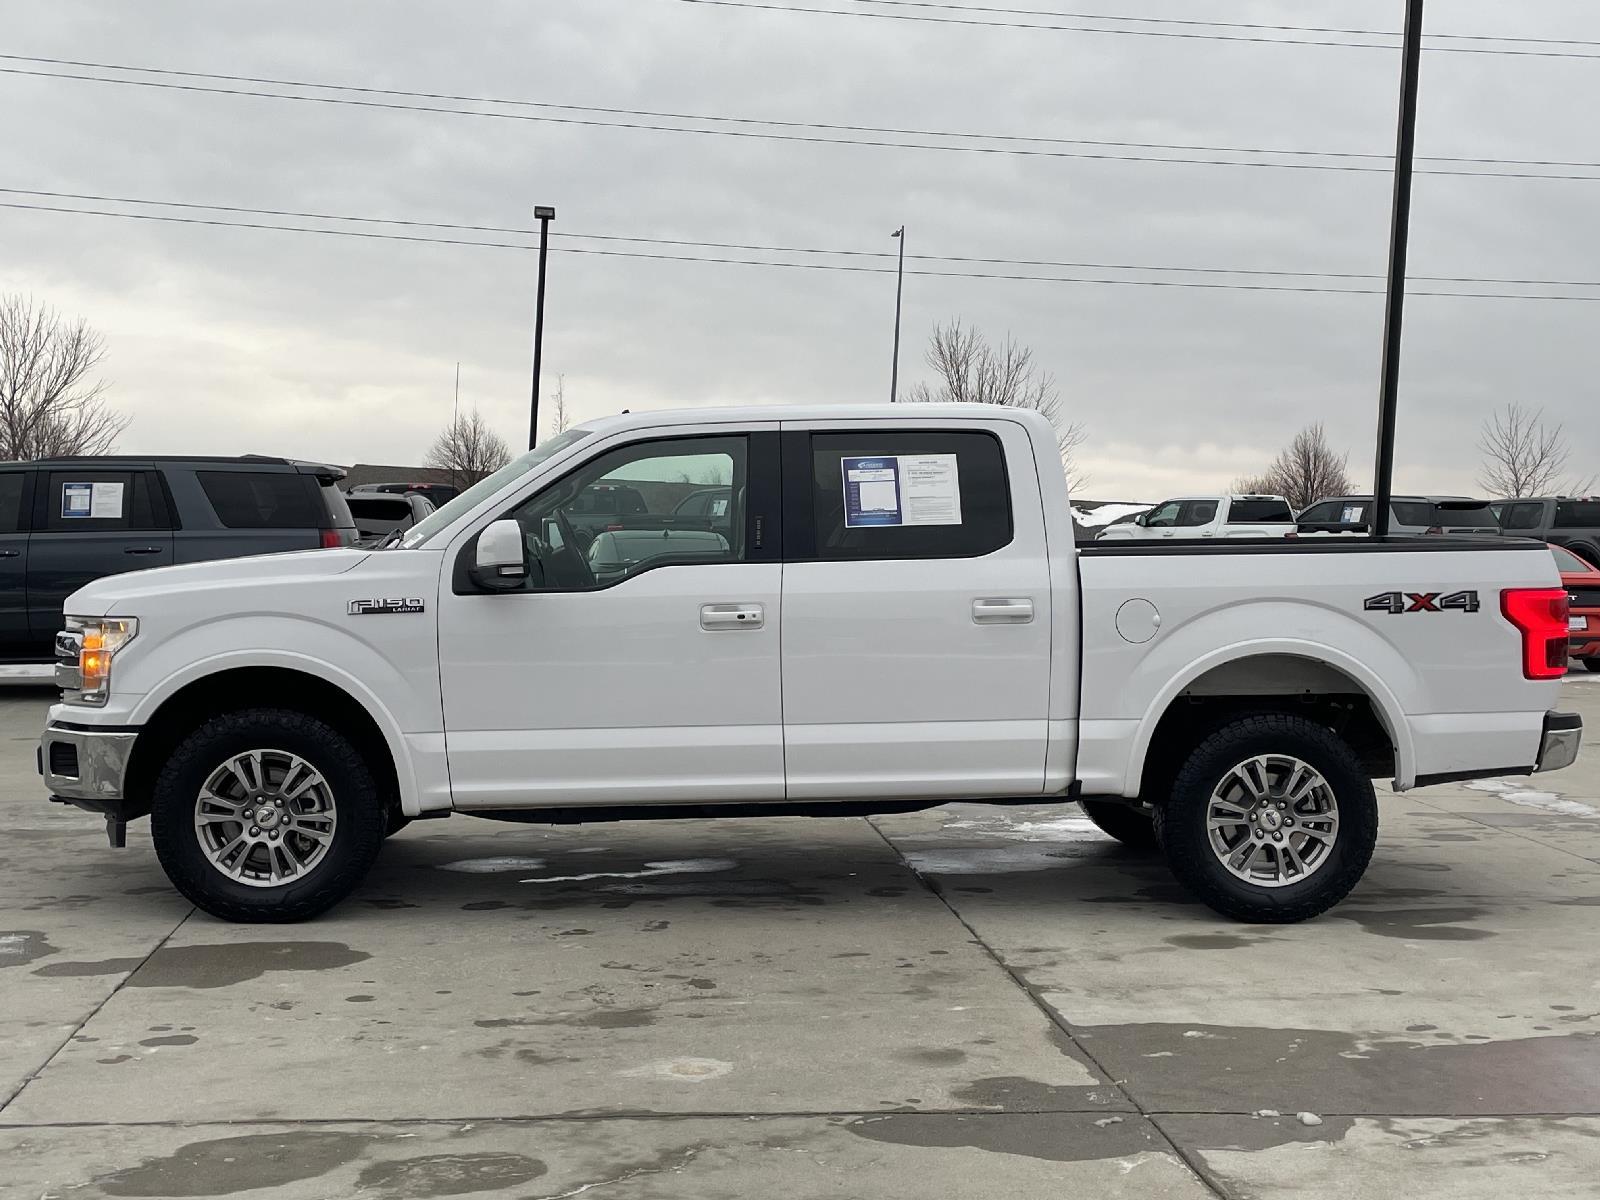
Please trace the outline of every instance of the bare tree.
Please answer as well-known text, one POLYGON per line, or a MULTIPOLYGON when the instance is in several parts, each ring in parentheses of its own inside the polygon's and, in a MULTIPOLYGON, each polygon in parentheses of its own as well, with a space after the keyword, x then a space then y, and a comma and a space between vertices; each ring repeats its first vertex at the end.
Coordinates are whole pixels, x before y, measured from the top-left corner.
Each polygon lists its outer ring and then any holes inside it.
POLYGON ((1586 492, 1593 486, 1594 478, 1569 481, 1565 488, 1557 488, 1569 456, 1567 440, 1562 424, 1545 424, 1542 409, 1529 410, 1517 402, 1510 402, 1484 422, 1479 447, 1484 456, 1477 482, 1494 498, 1534 497, 1560 490, 1572 494, 1586 492))
POLYGON ((551 397, 552 404, 551 411, 551 434, 559 434, 566 431, 571 424, 571 420, 564 397, 564 374, 558 374, 558 381, 557 386, 551 397))
POLYGON ((1241 477, 1233 482, 1233 488, 1237 493, 1282 495, 1297 512, 1326 497, 1350 494, 1355 488, 1348 475, 1348 453, 1336 454, 1328 444, 1322 423, 1315 423, 1302 429, 1262 475, 1241 477))
POLYGON ((0 296, 0 460, 29 460, 58 456, 108 453, 131 419, 110 409, 103 398, 107 384, 87 378, 104 356, 104 341, 81 318, 67 323, 54 310, 21 296, 0 296))
POLYGON ((457 416, 436 439, 425 458, 425 466, 449 472, 452 484, 459 488, 471 486, 509 462, 512 456, 509 445, 489 427, 475 407, 470 414, 457 416))
POLYGON ((1068 420, 1054 376, 1035 365, 1031 348, 1019 345, 1008 335, 997 348, 978 330, 966 326, 958 319, 946 325, 936 323, 924 359, 937 376, 934 384, 920 382, 908 389, 908 399, 918 402, 970 402, 1031 409, 1042 413, 1056 429, 1059 450, 1070 488, 1076 492, 1088 482, 1089 476, 1075 466, 1074 457, 1088 436, 1081 422, 1068 420))

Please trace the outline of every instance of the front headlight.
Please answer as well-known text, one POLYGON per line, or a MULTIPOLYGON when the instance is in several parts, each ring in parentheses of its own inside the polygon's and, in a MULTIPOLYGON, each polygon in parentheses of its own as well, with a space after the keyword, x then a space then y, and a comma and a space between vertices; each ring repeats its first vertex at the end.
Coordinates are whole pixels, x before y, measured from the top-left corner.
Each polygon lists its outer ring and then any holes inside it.
POLYGON ((136 636, 139 622, 134 618, 82 618, 69 616, 65 618, 66 628, 57 638, 57 683, 66 691, 78 693, 72 701, 92 705, 104 705, 109 695, 112 666, 116 653, 136 636))

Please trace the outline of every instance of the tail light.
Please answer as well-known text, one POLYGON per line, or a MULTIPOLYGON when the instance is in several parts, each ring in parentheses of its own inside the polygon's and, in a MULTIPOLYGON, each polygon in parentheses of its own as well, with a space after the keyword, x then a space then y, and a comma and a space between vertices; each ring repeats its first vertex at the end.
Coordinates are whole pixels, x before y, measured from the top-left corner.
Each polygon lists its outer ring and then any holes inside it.
POLYGON ((1564 589, 1554 588, 1508 589, 1502 592, 1501 602, 1502 614, 1522 633, 1523 675, 1530 680, 1559 679, 1566 674, 1568 659, 1568 637, 1569 597, 1564 589))
POLYGON ((336 529, 329 528, 321 530, 320 543, 321 548, 340 548, 343 544, 340 532, 336 529))

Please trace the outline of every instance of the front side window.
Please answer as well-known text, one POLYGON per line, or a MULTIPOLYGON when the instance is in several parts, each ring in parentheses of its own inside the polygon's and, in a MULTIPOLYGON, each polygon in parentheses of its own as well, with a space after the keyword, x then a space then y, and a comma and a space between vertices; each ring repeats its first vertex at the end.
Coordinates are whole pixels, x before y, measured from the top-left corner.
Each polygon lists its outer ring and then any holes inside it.
POLYGON ((1180 527, 1200 527, 1210 524, 1215 518, 1218 506, 1216 500, 1188 501, 1184 506, 1179 523, 1180 527))
POLYGON ((563 591, 612 586, 656 567, 744 561, 744 503, 747 438, 737 436, 657 440, 631 444, 600 456, 534 496, 508 515, 521 525, 529 567, 525 591, 563 591), (718 513, 685 514, 678 511, 685 498, 709 488, 724 489, 728 500, 718 513))
POLYGON ((1325 502, 1313 506, 1304 511, 1299 518, 1300 523, 1332 523, 1338 520, 1339 506, 1330 502, 1325 502))
POLYGON ((1181 501, 1171 501, 1160 506, 1150 514, 1145 523, 1148 528, 1170 528, 1176 526, 1182 507, 1181 501))
POLYGON ((979 557, 1009 544, 1013 537, 1012 514, 1003 453, 998 439, 990 433, 888 430, 811 434, 812 503, 818 559, 845 560, 979 557))

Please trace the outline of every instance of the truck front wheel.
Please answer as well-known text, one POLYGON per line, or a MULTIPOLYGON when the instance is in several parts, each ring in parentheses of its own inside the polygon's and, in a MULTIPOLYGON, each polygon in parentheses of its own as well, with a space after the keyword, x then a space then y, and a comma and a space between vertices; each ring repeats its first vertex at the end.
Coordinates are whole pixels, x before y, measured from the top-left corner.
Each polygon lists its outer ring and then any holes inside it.
POLYGON ((1146 812, 1133 806, 1109 801, 1086 800, 1080 801, 1080 806, 1090 821, 1102 831, 1131 849, 1151 852, 1159 847, 1152 816, 1146 812))
POLYGON ((1239 920, 1261 923, 1293 923, 1319 915, 1345 897, 1365 873, 1376 841, 1378 818, 1374 790, 1358 756, 1335 732, 1312 721, 1282 713, 1264 713, 1237 719, 1213 731, 1196 746, 1178 773, 1170 800, 1156 815, 1169 865, 1180 882, 1213 910, 1239 920))
POLYGON ((299 711, 261 708, 225 714, 204 723, 180 743, 158 777, 153 793, 152 836, 159 860, 174 885, 192 902, 214 916, 230 921, 279 923, 308 919, 330 908, 358 886, 375 860, 388 829, 389 818, 367 763, 350 741, 324 721, 299 711))

